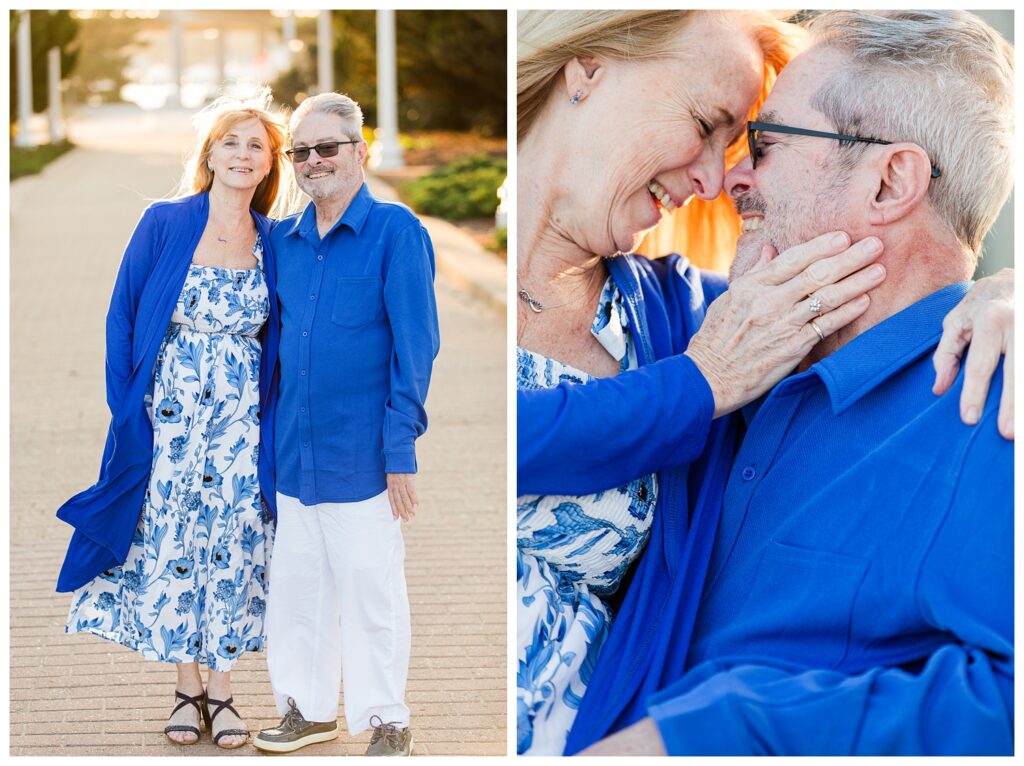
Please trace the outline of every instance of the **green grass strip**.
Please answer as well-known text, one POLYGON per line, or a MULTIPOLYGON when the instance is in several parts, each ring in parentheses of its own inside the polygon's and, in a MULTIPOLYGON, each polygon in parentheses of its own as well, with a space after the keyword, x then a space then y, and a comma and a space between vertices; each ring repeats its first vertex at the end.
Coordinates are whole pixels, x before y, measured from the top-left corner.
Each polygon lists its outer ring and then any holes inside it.
POLYGON ((11 146, 10 179, 12 180, 41 172, 46 165, 73 148, 73 144, 66 140, 53 144, 47 144, 32 148, 17 147, 11 146))

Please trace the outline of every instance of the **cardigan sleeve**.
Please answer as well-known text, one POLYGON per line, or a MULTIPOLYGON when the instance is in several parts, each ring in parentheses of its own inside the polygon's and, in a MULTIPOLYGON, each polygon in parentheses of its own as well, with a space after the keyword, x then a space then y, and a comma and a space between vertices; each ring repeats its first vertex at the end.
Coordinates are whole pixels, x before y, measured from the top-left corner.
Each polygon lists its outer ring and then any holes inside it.
POLYGON ((150 273, 159 243, 158 238, 159 228, 153 207, 145 210, 128 243, 119 268, 106 318, 106 399, 112 415, 116 415, 120 401, 134 368, 133 357, 133 340, 136 314, 142 289, 150 273))
POLYGON ((652 472, 693 462, 704 449, 714 411, 714 399, 709 385, 690 358, 680 354, 613 377, 585 383, 562 383, 552 389, 520 390, 517 395, 517 494, 587 494, 613 488, 652 472))

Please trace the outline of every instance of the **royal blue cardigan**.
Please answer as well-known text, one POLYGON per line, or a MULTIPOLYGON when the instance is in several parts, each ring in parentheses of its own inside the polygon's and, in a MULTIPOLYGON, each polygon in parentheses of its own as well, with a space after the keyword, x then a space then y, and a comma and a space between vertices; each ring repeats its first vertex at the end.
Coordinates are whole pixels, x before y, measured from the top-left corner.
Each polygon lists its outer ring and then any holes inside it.
MULTIPOLYGON (((57 512, 57 517, 75 527, 58 579, 57 592, 74 591, 104 571, 124 563, 143 507, 153 456, 153 428, 143 400, 153 377, 157 356, 195 251, 206 225, 210 205, 207 192, 185 198, 154 203, 145 210, 127 246, 117 276, 106 320, 106 399, 112 415, 97 483, 68 500, 57 512)), ((269 290, 270 315, 259 335, 262 347, 259 385, 261 420, 258 474, 263 498, 272 514, 276 514, 274 486, 273 411, 277 391, 274 378, 279 336, 279 319, 276 292, 276 271, 270 242, 268 218, 251 211, 263 244, 264 274, 269 290)))
POLYGON ((651 695, 682 675, 721 508, 721 500, 735 447, 736 429, 732 417, 712 421, 714 402, 709 385, 689 358, 681 355, 703 321, 707 306, 727 288, 723 276, 700 272, 677 254, 655 261, 624 255, 608 260, 609 271, 624 298, 638 348, 639 369, 582 386, 570 384, 517 394, 517 494, 586 494, 610 488, 657 470, 658 500, 649 542, 638 563, 600 655, 567 742, 566 754, 571 754, 647 715, 646 702, 651 695), (651 435, 637 445, 636 433, 651 435))

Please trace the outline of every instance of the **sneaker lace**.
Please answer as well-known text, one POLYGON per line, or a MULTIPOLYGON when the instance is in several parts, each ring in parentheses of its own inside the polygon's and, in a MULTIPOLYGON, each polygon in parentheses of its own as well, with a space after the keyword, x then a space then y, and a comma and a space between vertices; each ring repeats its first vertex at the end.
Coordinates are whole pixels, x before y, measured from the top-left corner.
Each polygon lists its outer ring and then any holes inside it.
POLYGON ((402 738, 402 733, 398 726, 398 722, 391 722, 385 723, 379 716, 375 715, 370 718, 370 724, 374 731, 371 737, 371 744, 375 743, 383 737, 387 745, 397 750, 401 748, 402 738))
POLYGON ((293 698, 289 697, 287 701, 290 707, 289 711, 284 716, 280 725, 280 729, 286 729, 297 730, 304 721, 304 720, 293 698))

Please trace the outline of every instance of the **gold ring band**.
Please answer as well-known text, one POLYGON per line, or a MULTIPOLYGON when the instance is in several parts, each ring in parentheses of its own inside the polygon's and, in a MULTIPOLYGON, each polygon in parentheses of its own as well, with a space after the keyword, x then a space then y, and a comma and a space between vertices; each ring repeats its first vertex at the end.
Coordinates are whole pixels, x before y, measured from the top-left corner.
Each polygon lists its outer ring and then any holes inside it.
POLYGON ((825 336, 814 320, 813 319, 809 321, 810 326, 812 327, 819 337, 821 341, 825 341, 825 336))

